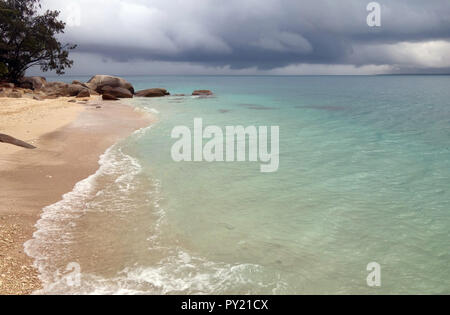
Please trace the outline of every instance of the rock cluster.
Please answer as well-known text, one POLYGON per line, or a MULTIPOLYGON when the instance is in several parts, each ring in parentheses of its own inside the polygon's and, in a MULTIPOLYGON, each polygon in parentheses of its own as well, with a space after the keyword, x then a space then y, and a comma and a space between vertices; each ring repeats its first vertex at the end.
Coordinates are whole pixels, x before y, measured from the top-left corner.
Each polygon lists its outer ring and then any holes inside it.
MULTIPOLYGON (((48 82, 45 78, 36 76, 32 77, 23 77, 17 85, 12 83, 4 82, 0 82, 0 97, 6 97, 17 98, 26 97, 38 100, 53 99, 60 97, 68 97, 85 98, 97 95, 102 95, 103 100, 118 100, 122 98, 145 97, 152 98, 159 97, 163 97, 171 95, 166 89, 160 88, 155 88, 147 89, 136 92, 132 84, 122 78, 108 75, 95 75, 89 81, 85 83, 75 80, 71 84, 60 82, 48 82)), ((193 96, 213 96, 212 92, 208 90, 197 90, 192 93, 193 96)))
POLYGON ((62 82, 48 82, 44 77, 24 77, 16 84, 5 82, 0 82, 0 97, 9 97, 16 98, 27 97, 40 100, 47 99, 54 99, 60 97, 71 97, 84 98, 107 93, 118 98, 129 98, 133 97, 134 89, 130 83, 123 79, 116 77, 102 75, 98 75, 93 77, 86 83, 78 81, 74 81, 70 84, 62 82))
POLYGON ((23 97, 41 100, 46 99, 54 99, 60 97, 89 97, 92 95, 97 95, 99 94, 82 85, 74 84, 69 84, 61 82, 47 82, 45 78, 39 77, 23 77, 18 84, 8 83, 0 83, 0 97, 21 98, 23 97))

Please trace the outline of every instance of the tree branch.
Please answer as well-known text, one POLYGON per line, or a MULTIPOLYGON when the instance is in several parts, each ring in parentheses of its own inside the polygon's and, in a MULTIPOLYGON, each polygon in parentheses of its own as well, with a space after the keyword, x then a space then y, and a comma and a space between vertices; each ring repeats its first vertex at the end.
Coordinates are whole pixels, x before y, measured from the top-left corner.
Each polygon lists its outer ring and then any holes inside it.
POLYGON ((29 149, 36 149, 36 147, 32 145, 17 139, 10 136, 4 134, 0 134, 0 143, 6 143, 18 146, 29 149))

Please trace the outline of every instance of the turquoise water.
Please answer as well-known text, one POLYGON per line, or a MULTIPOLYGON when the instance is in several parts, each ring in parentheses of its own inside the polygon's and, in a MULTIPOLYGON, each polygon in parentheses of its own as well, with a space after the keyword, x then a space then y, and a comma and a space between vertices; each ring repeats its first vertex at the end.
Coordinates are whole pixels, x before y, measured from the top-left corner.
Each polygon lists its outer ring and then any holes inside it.
POLYGON ((59 219, 75 223, 73 229, 61 228, 71 240, 70 245, 64 245, 65 258, 56 250, 40 261, 41 272, 49 274, 49 260, 62 266, 71 261, 80 261, 84 280, 80 288, 69 287, 47 280, 46 292, 180 294, 355 294, 450 293, 450 76, 298 77, 127 77, 137 90, 152 87, 165 87, 175 94, 189 94, 196 89, 212 89, 216 95, 210 99, 175 96, 162 99, 132 99, 129 103, 156 116, 157 123, 111 148, 103 158, 101 170, 59 204, 47 210, 48 216, 61 215, 61 208, 70 208, 73 215, 59 219), (204 125, 231 126, 280 126, 280 167, 277 173, 261 174, 258 163, 175 163, 171 158, 171 130, 181 124, 193 128, 194 118, 203 118, 204 125), (377 288, 368 288, 366 267, 371 261, 381 264, 382 286, 377 288), (91 231, 102 224, 108 226, 100 234, 91 231), (87 247, 96 258, 94 264, 89 254, 85 254, 87 247))

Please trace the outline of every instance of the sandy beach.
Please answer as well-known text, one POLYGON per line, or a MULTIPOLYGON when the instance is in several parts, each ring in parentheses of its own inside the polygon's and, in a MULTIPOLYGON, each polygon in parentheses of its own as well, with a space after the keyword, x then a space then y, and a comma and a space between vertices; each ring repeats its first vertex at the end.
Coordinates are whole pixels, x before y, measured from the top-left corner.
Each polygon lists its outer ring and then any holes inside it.
POLYGON ((33 236, 34 226, 40 215, 43 208, 60 200, 62 195, 71 191, 75 184, 95 172, 98 167, 98 157, 111 145, 135 131, 150 124, 152 119, 129 106, 114 102, 105 103, 98 98, 92 98, 88 101, 69 102, 72 98, 61 98, 53 100, 38 101, 29 99, 12 99, 0 98, 0 133, 7 134, 36 146, 36 150, 29 150, 1 143, 0 144, 0 294, 30 294, 41 287, 37 271, 33 267, 33 261, 24 252, 23 244, 33 236))

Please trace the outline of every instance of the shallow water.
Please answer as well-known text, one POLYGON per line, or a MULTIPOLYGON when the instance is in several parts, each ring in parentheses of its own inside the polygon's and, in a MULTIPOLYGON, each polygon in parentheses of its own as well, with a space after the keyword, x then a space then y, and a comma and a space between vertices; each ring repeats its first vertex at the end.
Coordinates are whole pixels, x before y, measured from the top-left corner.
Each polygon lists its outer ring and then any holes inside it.
POLYGON ((450 293, 450 88, 450 76, 314 77, 163 77, 128 77, 137 90, 152 87, 166 87, 174 94, 189 94, 196 89, 209 88, 217 94, 214 98, 170 97, 163 99, 135 99, 128 101, 139 110, 149 111, 158 117, 158 123, 140 131, 109 149, 101 159, 99 172, 81 183, 60 202, 45 209, 34 240, 27 243, 27 250, 40 268, 45 286, 43 293, 206 294, 347 294, 450 293), (173 127, 181 125, 193 127, 194 118, 203 118, 204 125, 280 126, 280 169, 277 173, 261 174, 258 163, 175 163, 169 154, 175 141, 170 137, 173 127), (382 287, 368 288, 366 265, 377 261, 382 266, 382 287), (72 261, 81 267, 81 285, 68 285, 65 268, 72 261))

